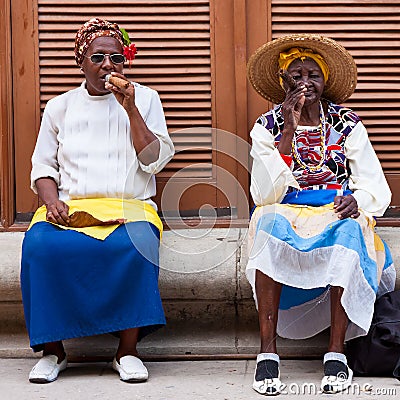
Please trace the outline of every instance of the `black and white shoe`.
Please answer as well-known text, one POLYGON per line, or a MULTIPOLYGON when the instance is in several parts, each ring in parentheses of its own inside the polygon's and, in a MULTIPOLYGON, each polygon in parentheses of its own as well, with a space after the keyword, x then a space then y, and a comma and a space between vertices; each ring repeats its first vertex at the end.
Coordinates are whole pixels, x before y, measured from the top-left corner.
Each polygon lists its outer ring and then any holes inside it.
POLYGON ((257 357, 257 363, 255 372, 254 377, 253 385, 253 389, 259 393, 265 395, 276 395, 280 394, 282 384, 280 380, 279 361, 279 356, 274 353, 260 353, 257 357))
POLYGON ((347 362, 346 356, 341 353, 330 352, 325 354, 324 359, 324 376, 321 382, 321 390, 325 393, 334 394, 345 390, 351 385, 352 381, 353 374, 352 370, 348 367, 347 362))

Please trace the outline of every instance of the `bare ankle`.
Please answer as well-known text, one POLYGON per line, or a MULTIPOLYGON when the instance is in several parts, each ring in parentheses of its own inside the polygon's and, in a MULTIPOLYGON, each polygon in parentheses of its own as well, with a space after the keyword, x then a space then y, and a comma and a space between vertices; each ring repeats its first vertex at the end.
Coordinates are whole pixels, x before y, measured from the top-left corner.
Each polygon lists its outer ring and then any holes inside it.
POLYGON ((122 357, 127 356, 133 356, 138 357, 139 355, 136 349, 128 351, 118 350, 116 354, 116 359, 118 363, 122 357))
POLYGON ((43 356, 52 355, 54 355, 58 357, 58 363, 61 363, 66 357, 66 355, 62 342, 52 342, 50 343, 46 343, 44 346, 43 352, 43 356))

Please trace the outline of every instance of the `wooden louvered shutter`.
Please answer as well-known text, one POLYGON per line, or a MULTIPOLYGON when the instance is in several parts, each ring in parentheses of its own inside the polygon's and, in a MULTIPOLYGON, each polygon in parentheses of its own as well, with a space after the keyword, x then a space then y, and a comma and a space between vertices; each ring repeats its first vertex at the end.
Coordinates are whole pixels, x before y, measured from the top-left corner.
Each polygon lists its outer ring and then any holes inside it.
MULTIPOLYGON (((169 177, 179 171, 179 177, 190 181, 209 180, 212 176, 212 132, 210 34, 210 5, 208 0, 98 0, 94 1, 82 0, 38 0, 40 79, 40 100, 42 109, 50 98, 78 86, 81 82, 83 77, 75 63, 73 55, 74 37, 77 30, 84 22, 95 16, 117 22, 126 29, 139 51, 131 69, 125 68, 126 75, 135 81, 151 87, 158 91, 162 100, 170 134, 174 142, 177 155, 157 177, 159 186, 164 186, 169 177)), ((212 197, 211 203, 215 203, 215 187, 207 186, 205 197, 212 197)))
POLYGON ((337 0, 310 0, 306 2, 299 2, 295 0, 271 0, 272 20, 272 38, 292 33, 316 33, 333 38, 346 47, 353 56, 358 67, 358 82, 355 94, 345 103, 360 115, 368 131, 370 139, 380 160, 393 193, 392 205, 400 206, 400 159, 398 151, 400 150, 400 34, 400 2, 384 0, 365 0, 359 1, 337 0))

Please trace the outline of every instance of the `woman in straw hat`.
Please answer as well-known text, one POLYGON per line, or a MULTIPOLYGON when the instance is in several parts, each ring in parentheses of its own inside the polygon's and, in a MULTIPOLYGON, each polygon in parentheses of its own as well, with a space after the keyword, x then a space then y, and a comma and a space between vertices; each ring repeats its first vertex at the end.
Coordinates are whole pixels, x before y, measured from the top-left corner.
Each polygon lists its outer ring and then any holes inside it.
POLYGON ((32 161, 31 181, 33 189, 45 204, 36 212, 23 243, 21 281, 25 318, 31 346, 34 351, 43 351, 43 356, 30 372, 29 381, 36 383, 47 383, 56 380, 59 373, 68 366, 63 344, 64 339, 115 332, 119 337, 119 344, 112 366, 119 374, 121 380, 128 382, 145 381, 149 373, 138 356, 136 346, 139 339, 166 324, 158 286, 158 270, 159 242, 162 226, 151 197, 155 195, 155 174, 163 168, 174 154, 173 145, 168 134, 161 102, 156 91, 128 80, 123 74, 123 66, 126 59, 132 60, 136 50, 126 33, 116 24, 95 17, 84 24, 77 32, 75 43, 75 59, 85 76, 81 86, 52 99, 46 105, 32 161))
POLYGON ((370 326, 376 296, 393 289, 395 274, 388 249, 374 232, 374 216, 381 216, 390 203, 391 193, 364 126, 358 116, 349 109, 338 105, 350 97, 356 87, 357 73, 355 62, 347 50, 331 39, 317 35, 300 34, 281 37, 265 44, 257 50, 248 62, 248 77, 257 92, 278 106, 260 116, 251 132, 253 162, 251 180, 251 194, 257 207, 252 215, 249 232, 250 252, 247 268, 247 277, 252 286, 259 316, 261 346, 252 387, 261 394, 272 395, 279 393, 281 386, 276 340, 277 333, 283 337, 297 339, 310 337, 331 326, 330 342, 324 358, 324 376, 320 386, 324 392, 335 393, 345 389, 351 384, 352 374, 344 354, 344 341, 365 334, 370 326))

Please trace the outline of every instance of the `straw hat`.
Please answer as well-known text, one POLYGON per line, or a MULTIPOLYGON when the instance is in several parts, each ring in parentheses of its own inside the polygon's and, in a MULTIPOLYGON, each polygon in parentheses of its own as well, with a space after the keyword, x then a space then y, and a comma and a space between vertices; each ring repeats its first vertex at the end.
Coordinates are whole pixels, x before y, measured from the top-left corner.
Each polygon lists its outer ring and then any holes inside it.
POLYGON ((293 47, 308 48, 321 55, 324 59, 329 68, 329 76, 322 96, 331 101, 338 104, 342 103, 352 95, 356 87, 357 81, 357 68, 353 58, 347 50, 341 45, 335 41, 329 38, 314 34, 294 34, 281 37, 265 44, 256 50, 249 60, 247 67, 247 74, 249 80, 257 92, 263 97, 276 104, 283 102, 285 97, 285 93, 279 82, 278 73, 279 68, 278 63, 279 55, 282 51, 286 51, 293 47))

